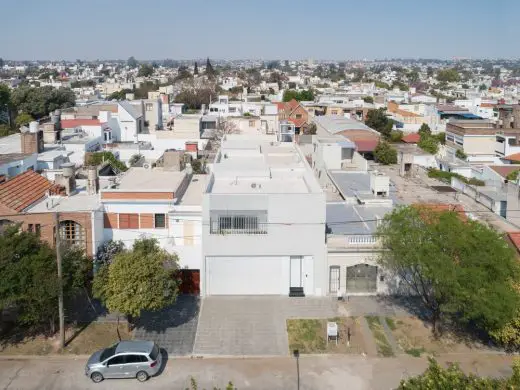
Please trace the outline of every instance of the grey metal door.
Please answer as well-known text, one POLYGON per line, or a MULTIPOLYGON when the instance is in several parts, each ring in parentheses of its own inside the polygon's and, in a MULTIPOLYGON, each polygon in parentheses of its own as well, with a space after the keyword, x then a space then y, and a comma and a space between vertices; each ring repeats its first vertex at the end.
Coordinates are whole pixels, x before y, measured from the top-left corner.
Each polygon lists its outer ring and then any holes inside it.
POLYGON ((346 293, 372 293, 377 292, 377 266, 366 264, 358 264, 353 266, 347 267, 346 282, 346 293))

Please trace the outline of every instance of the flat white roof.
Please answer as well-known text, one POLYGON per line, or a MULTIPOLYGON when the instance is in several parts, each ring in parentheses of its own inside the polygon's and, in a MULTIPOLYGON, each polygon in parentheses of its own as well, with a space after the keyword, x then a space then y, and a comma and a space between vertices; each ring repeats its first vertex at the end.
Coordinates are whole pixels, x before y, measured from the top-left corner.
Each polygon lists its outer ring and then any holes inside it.
POLYGON ((297 194, 302 193, 318 193, 322 191, 303 156, 296 145, 292 143, 271 142, 261 139, 234 135, 231 139, 222 141, 220 156, 216 161, 212 169, 214 177, 211 184, 208 188, 208 192, 221 194, 228 193, 238 194, 275 193, 297 194))
POLYGON ((195 206, 202 205, 203 195, 205 191, 208 181, 209 175, 203 174, 197 174, 192 176, 192 177, 185 192, 178 203, 180 205, 191 206, 195 206))
POLYGON ((140 192, 175 192, 186 175, 186 171, 172 171, 164 170, 160 168, 150 169, 136 167, 132 167, 122 175, 116 190, 128 190, 140 192))
POLYGON ((19 133, 0 138, 0 154, 19 153, 21 153, 21 134, 19 133))

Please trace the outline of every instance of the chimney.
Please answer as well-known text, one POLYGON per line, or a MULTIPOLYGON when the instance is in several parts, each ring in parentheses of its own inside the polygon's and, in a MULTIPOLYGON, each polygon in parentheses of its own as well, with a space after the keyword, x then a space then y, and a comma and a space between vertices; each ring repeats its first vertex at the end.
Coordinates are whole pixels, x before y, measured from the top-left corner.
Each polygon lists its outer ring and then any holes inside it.
POLYGON ((43 136, 43 132, 39 130, 38 126, 39 126, 38 122, 34 121, 29 123, 29 131, 21 133, 21 153, 26 154, 30 154, 39 153, 43 152, 44 148, 43 136))
POLYGON ((55 175, 55 183, 65 188, 66 195, 69 196, 76 190, 75 169, 75 163, 65 163, 61 165, 62 173, 55 175))
POLYGON ((97 193, 98 192, 99 184, 99 180, 98 176, 97 167, 93 166, 89 166, 87 175, 88 179, 87 186, 87 191, 89 195, 93 195, 97 193))

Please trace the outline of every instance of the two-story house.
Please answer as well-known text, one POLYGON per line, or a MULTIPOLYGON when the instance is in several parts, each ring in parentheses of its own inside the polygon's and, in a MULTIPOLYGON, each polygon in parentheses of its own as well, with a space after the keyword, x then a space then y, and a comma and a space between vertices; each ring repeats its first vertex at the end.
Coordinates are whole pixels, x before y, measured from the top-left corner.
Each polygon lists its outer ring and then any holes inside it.
POLYGON ((270 142, 261 137, 251 137, 240 135, 228 135, 223 142, 212 169, 203 199, 202 257, 202 295, 297 295, 322 296, 327 290, 325 233, 325 196, 297 145, 291 142, 284 143, 270 142))
POLYGON ((277 103, 278 109, 278 117, 279 121, 288 121, 294 123, 296 132, 297 134, 301 134, 305 133, 305 131, 309 124, 309 116, 307 110, 298 102, 293 98, 290 102, 281 102, 277 103))

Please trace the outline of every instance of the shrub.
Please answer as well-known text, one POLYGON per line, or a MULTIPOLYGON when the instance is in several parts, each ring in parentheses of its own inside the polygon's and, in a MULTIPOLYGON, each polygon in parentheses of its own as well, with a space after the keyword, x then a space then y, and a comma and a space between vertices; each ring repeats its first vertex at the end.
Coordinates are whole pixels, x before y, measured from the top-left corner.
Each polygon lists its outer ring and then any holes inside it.
POLYGON ((466 160, 467 156, 461 149, 457 149, 456 153, 455 154, 456 157, 463 160, 466 160))
POLYGON ((403 132, 399 130, 392 130, 390 133, 390 141, 393 142, 400 142, 403 136, 403 132))
POLYGON ((110 152, 96 152, 85 155, 85 165, 98 166, 105 162, 109 162, 112 167, 119 170, 123 172, 128 169, 126 165, 122 162, 118 160, 114 154, 110 152))
POLYGON ((418 146, 423 150, 434 155, 438 152, 439 146, 439 142, 436 138, 429 135, 421 135, 420 142, 419 140, 418 146))
POLYGON ((397 164, 397 150, 391 146, 391 145, 384 141, 380 141, 376 147, 374 151, 374 155, 377 161, 384 165, 397 164))
POLYGON ((430 168, 428 171, 428 177, 433 178, 449 183, 451 182, 451 178, 454 177, 458 179, 467 184, 478 186, 484 186, 485 182, 481 180, 474 178, 469 179, 457 173, 438 170, 439 169, 430 168))

